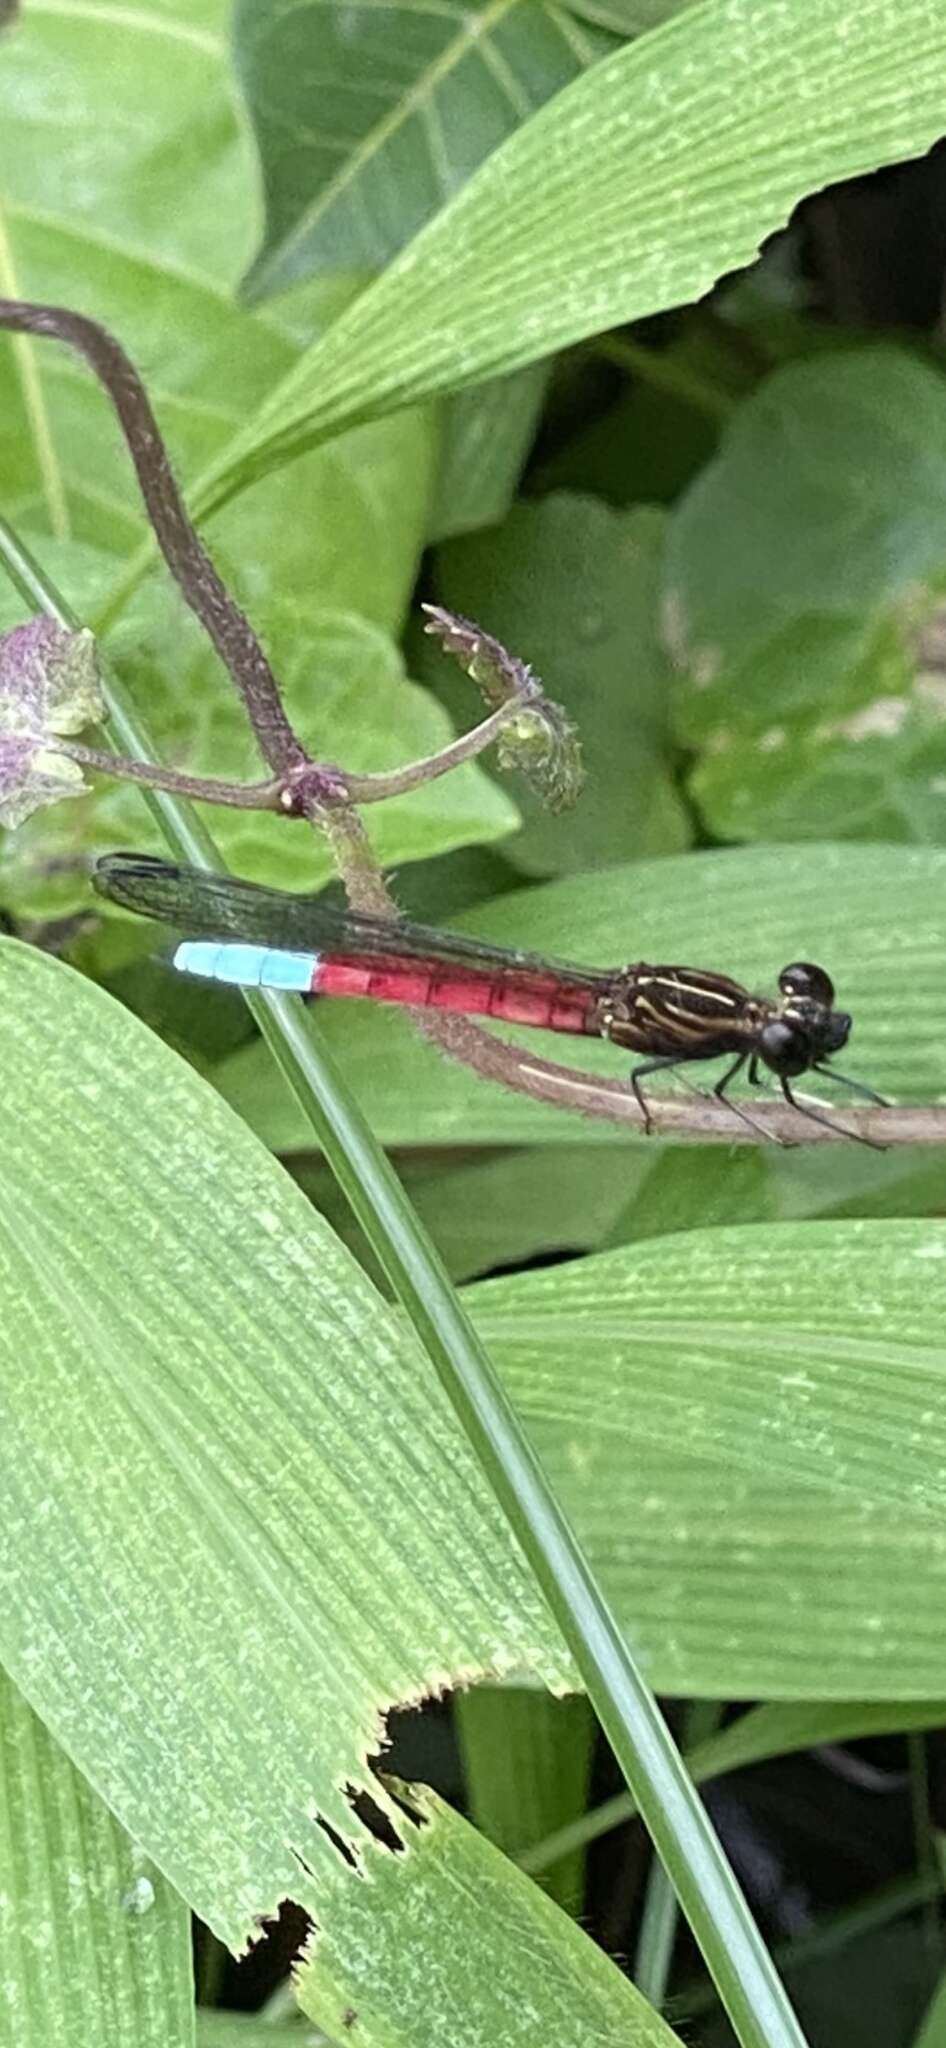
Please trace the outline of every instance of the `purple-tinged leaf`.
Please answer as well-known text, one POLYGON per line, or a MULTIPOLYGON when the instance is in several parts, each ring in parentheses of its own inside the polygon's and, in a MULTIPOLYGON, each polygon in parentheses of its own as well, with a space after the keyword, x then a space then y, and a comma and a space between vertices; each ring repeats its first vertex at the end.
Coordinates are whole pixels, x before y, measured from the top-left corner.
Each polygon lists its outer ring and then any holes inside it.
POLYGON ((0 732, 0 824, 12 830, 37 809, 66 797, 81 794, 85 786, 82 770, 66 756, 39 748, 32 738, 0 732))
POLYGON ((13 829, 39 807, 79 793, 85 787, 81 769, 56 747, 56 740, 73 735, 100 717, 104 708, 98 676, 94 638, 88 630, 71 632, 43 615, 0 635, 0 824, 13 829))

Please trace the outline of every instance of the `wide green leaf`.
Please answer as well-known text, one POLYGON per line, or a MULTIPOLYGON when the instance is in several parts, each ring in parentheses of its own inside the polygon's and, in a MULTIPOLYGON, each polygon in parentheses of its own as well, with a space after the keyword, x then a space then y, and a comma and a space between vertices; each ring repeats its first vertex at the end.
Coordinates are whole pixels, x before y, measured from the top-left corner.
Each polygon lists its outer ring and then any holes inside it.
POLYGON ((690 837, 689 821, 670 775, 670 703, 672 668, 657 638, 657 590, 664 521, 649 507, 622 513, 580 494, 561 493, 515 507, 500 528, 444 546, 437 558, 438 588, 449 607, 479 621, 511 648, 526 654, 552 698, 563 703, 580 736, 586 782, 574 809, 554 816, 515 784, 524 826, 505 850, 529 874, 556 874, 684 848, 690 837))
MULTIPOLYGON (((589 873, 497 898, 457 922, 457 927, 507 943, 606 964, 637 957, 719 967, 765 990, 788 959, 823 960, 855 1021, 848 1063, 861 1078, 898 1101, 935 1101, 946 1095, 946 856, 934 849, 841 845, 829 847, 769 847, 688 855, 589 873)), ((626 1131, 545 1108, 447 1063, 419 1039, 406 1018, 365 1003, 325 1004, 323 1029, 374 1127, 387 1144, 628 1141, 626 1131)), ((262 1048, 254 1045, 223 1065, 217 1077, 228 1097, 276 1150, 310 1149, 312 1136, 262 1048)), ((629 1060, 612 1048, 531 1033, 530 1044, 591 1072, 627 1073, 629 1060)))
POLYGON ((332 4, 332 0, 238 0, 234 23, 236 67, 256 133, 266 205, 266 236, 246 283, 253 296, 275 292, 319 269, 378 269, 461 187, 480 161, 537 108, 616 44, 614 35, 547 0, 481 0, 472 8, 451 0, 435 9, 365 0, 355 7, 332 4))
MULTIPOLYGON (((0 46, 0 69, 10 82, 4 110, 4 178, 17 242, 10 254, 30 258, 30 234, 72 228, 77 239, 93 242, 92 221, 109 222, 126 254, 150 244, 160 265, 188 267, 195 279, 232 277, 251 246, 255 218, 246 144, 226 90, 224 68, 227 0, 142 0, 133 11, 120 0, 96 0, 96 4, 69 8, 45 4, 21 10, 16 29, 0 46), (43 84, 69 115, 50 129, 45 120, 50 103, 39 95, 43 84), (70 156, 77 177, 63 186, 63 168, 70 156), (115 118, 120 107, 130 118, 115 118)), ((123 250, 117 246, 112 255, 120 268, 123 250)))
POLYGON ((371 1884, 354 1885, 342 1874, 326 1889, 311 1952, 299 1983, 302 2007, 337 2039, 350 2031, 369 2048, 439 2048, 456 2037, 458 2013, 466 2048, 529 2048, 552 2042, 578 2048, 670 2048, 679 2039, 608 1957, 546 1895, 431 1792, 400 1788, 407 1797, 409 1853, 399 1860, 378 1842, 367 1849, 371 1884))
POLYGON ((217 469, 208 495, 228 494, 251 476, 348 423, 511 370, 601 329, 698 297, 725 271, 747 264, 805 194, 825 184, 927 150, 946 126, 939 77, 946 55, 946 18, 937 0, 861 0, 853 33, 850 0, 782 0, 706 0, 586 72, 506 142, 290 374, 217 469))
POLYGON ((840 835, 942 841, 946 836, 946 692, 936 649, 926 659, 922 631, 946 591, 946 380, 903 350, 876 347, 791 365, 772 376, 740 407, 717 458, 702 474, 670 521, 665 579, 666 630, 682 675, 677 707, 679 739, 699 756, 690 787, 713 834, 730 838, 820 838, 826 814, 840 835))
POLYGON ((4 1960, 0 1983, 0 2038, 11 2044, 52 2044, 64 2048, 192 2048, 194 2028, 189 1916, 183 1902, 144 1853, 138 1849, 47 1732, 8 1677, 0 1673, 0 1941, 4 1960))
POLYGON ((944 1487, 946 1464, 946 1226, 938 1219, 761 1226, 688 1232, 469 1289, 469 1304, 558 1493, 657 1690, 673 1694, 757 1698, 910 1700, 946 1690, 944 1487))
POLYGON ((310 1206, 208 1086, 104 994, 48 957, 7 940, 0 948, 2 1043, 7 1135, 0 1172, 0 1579, 0 1656, 33 1705, 135 1838, 219 1936, 236 1948, 285 1893, 317 1912, 326 1871, 342 1868, 338 1838, 360 1859, 366 1836, 343 1788, 375 1787, 366 1759, 381 1746, 383 1710, 474 1674, 529 1670, 563 1684, 570 1668, 553 1626, 426 1359, 310 1206))
MULTIPOLYGON (((18 1593, 0 1608, 2 1655, 44 1717, 140 1842, 220 1931, 234 1940, 287 1889, 320 1913, 340 1871, 333 1848, 305 1815, 317 1810, 360 1856, 372 1853, 337 1783, 362 1784, 380 1709, 464 1670, 528 1668, 564 1677, 553 1637, 423 1363, 311 1211, 202 1083, 104 997, 46 958, 9 943, 1 949, 8 1133, 2 1181, 3 1571, 18 1593)), ((920 1222, 699 1231, 472 1291, 470 1299, 551 1475, 652 1673, 665 1690, 850 1698, 940 1695, 946 1683, 940 1622, 946 1555, 937 1533, 944 1450, 943 1226, 920 1222)))

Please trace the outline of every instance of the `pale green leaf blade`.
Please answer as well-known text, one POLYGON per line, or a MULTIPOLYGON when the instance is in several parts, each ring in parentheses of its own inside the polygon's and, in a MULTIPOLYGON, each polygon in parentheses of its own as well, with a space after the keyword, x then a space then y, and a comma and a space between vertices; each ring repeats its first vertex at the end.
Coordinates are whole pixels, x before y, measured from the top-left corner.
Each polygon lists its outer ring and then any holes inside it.
POLYGON ((0 949, 7 1140, 0 1169, 0 1434, 0 1655, 37 1710, 129 1829, 211 1927, 235 1948, 286 1893, 317 1911, 320 1882, 341 1858, 318 1816, 360 1856, 366 1835, 341 1788, 373 1785, 365 1760, 380 1747, 383 1710, 470 1675, 528 1670, 566 1682, 566 1654, 429 1365, 307 1202, 203 1081, 101 992, 51 959, 8 940, 0 949))
POLYGON ((127 1835, 47 1732, 9 1678, 0 1673, 0 1949, 0 2038, 12 2044, 48 2043, 60 2048, 193 2048, 194 2030, 190 1919, 182 1900, 127 1835))
POLYGON ((151 247, 160 266, 185 268, 195 278, 231 281, 250 252, 254 223, 248 147, 235 115, 225 77, 227 0, 190 0, 185 11, 173 0, 143 0, 132 10, 120 0, 95 0, 95 4, 65 9, 50 3, 22 9, 17 28, 0 46, 0 67, 11 95, 4 109, 4 179, 15 233, 58 227, 94 244, 96 219, 115 236, 114 254, 151 247), (50 102, 69 110, 52 135, 46 122, 50 102), (82 178, 65 187, 62 181, 67 153, 82 178), (118 105, 130 115, 126 121, 113 118, 118 105), (44 82, 51 102, 38 96, 44 82))
MULTIPOLYGON (((725 970, 759 989, 771 989, 780 966, 792 958, 824 962, 855 1021, 848 1061, 862 1078, 896 1100, 927 1102, 946 1096, 946 856, 934 849, 841 845, 832 847, 768 847, 672 857, 580 875, 494 899, 456 925, 484 937, 602 966, 631 959, 680 961, 725 970)), ((387 1144, 522 1142, 555 1139, 563 1143, 624 1142, 614 1126, 547 1109, 456 1068, 419 1041, 407 1020, 365 1004, 325 1005, 323 1028, 373 1126, 387 1144)), ((224 1064, 217 1077, 228 1097, 276 1150, 310 1149, 311 1136, 261 1050, 253 1047, 224 1064)), ((626 1074, 630 1061, 612 1049, 532 1032, 527 1042, 586 1071, 626 1074)))
POLYGON ((946 1226, 938 1219, 758 1226, 688 1232, 514 1278, 479 1283, 467 1297, 555 1487, 657 1691, 686 1696, 895 1700, 942 1696, 946 1683, 943 1473, 946 1468, 946 1226))
POLYGON ((365 0, 355 6, 332 5, 330 1, 239 0, 234 25, 236 66, 259 148, 266 212, 266 237, 247 278, 247 290, 257 298, 278 291, 321 268, 379 270, 437 209, 453 197, 480 162, 541 105, 615 44, 613 34, 573 20, 550 0, 483 0, 468 8, 450 0, 435 9, 365 0))
POLYGON ((225 493, 321 435, 436 393, 504 374, 584 336, 702 295, 723 272, 747 264, 805 194, 828 183, 929 149, 946 123, 938 81, 946 55, 946 20, 936 0, 863 0, 853 18, 850 0, 782 0, 707 0, 586 72, 503 145, 287 378, 217 472, 209 494, 225 493))
POLYGON ((713 833, 731 839, 819 837, 827 814, 841 836, 942 841, 946 834, 946 700, 935 616, 946 588, 943 469, 946 446, 946 382, 938 372, 901 349, 876 346, 788 365, 741 406, 715 460, 704 470, 669 522, 664 598, 667 638, 678 664, 677 727, 682 744, 699 756, 690 787, 713 833))
POLYGON ((325 1889, 318 1930, 299 1986, 302 2006, 335 2037, 344 2039, 346 2027, 367 2048, 439 2048, 456 2037, 458 2013, 467 2048, 534 2048, 541 2043, 566 2043, 571 2048, 671 2048, 678 2037, 596 1945, 547 1896, 430 1791, 410 1790, 409 1854, 397 1860, 377 1843, 368 1849, 371 1884, 355 1885, 341 1877, 325 1889))

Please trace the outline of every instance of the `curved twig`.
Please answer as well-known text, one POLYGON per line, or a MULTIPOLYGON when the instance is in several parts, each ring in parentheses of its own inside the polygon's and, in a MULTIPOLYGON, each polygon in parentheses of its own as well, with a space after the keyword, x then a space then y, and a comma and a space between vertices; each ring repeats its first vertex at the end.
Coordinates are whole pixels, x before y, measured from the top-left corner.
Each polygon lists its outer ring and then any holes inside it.
MULTIPOLYGON (((830 1104, 836 1127, 818 1124, 780 1102, 752 1102, 756 1131, 740 1117, 736 1105, 697 1094, 663 1096, 653 1093, 647 1101, 654 1135, 689 1141, 740 1144, 763 1142, 767 1138, 784 1145, 837 1143, 847 1137, 880 1146, 946 1144, 946 1105, 877 1107, 830 1104)), ((641 1110, 626 1082, 586 1074, 575 1068, 536 1056, 486 1032, 465 1018, 415 1011, 421 1034, 445 1053, 484 1078, 547 1105, 642 1132, 641 1110)))
POLYGON ((239 689, 262 754, 274 771, 284 772, 307 757, 285 714, 276 680, 254 630, 221 579, 190 520, 172 472, 169 456, 143 383, 124 349, 103 326, 71 309, 2 298, 0 302, 0 326, 11 331, 43 336, 67 343, 84 357, 111 399, 121 425, 153 530, 168 566, 190 608, 194 611, 239 689))
POLYGON ((117 755, 58 735, 48 748, 94 772, 136 782, 186 798, 234 808, 268 811, 284 810, 285 781, 281 776, 255 784, 235 784, 117 755))

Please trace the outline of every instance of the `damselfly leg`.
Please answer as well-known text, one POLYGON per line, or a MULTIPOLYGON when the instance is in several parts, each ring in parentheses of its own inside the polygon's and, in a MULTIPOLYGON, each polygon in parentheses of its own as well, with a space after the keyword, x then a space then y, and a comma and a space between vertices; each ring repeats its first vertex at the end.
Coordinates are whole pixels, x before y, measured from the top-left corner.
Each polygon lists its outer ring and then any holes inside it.
MULTIPOLYGON (((741 1053, 730 1065, 712 1090, 711 1094, 766 1140, 792 1150, 797 1142, 768 1129, 740 1104, 734 1101, 727 1092, 730 1084, 748 1062, 747 1079, 752 1086, 765 1087, 767 1077, 759 1072, 759 1054, 741 1053)), ((820 1124, 838 1134, 882 1151, 887 1149, 877 1141, 850 1130, 793 1095, 789 1082, 783 1077, 778 1077, 783 1097, 799 1115, 820 1124)), ((647 1075, 662 1069, 682 1068, 686 1062, 664 1057, 634 1068, 630 1078, 633 1089, 644 1114, 646 1131, 650 1135, 652 1122, 638 1082, 647 1075)), ((880 1106, 888 1106, 883 1098, 864 1084, 853 1081, 828 1067, 817 1066, 813 1070, 841 1081, 880 1106)), ((693 1093, 706 1096, 684 1074, 680 1076, 693 1093)))
MULTIPOLYGON (((854 1140, 876 1150, 883 1151, 887 1149, 883 1144, 863 1134, 849 1129, 797 1098, 792 1092, 789 1082, 785 1077, 780 1077, 780 1088, 785 1099, 799 1114, 845 1138, 854 1140)), ((832 1069, 821 1069, 820 1071, 832 1073, 832 1069)))
POLYGON ((889 1101, 870 1087, 839 1072, 835 1068, 819 1065, 815 1065, 811 1071, 827 1075, 847 1086, 860 1095, 877 1105, 885 1108, 890 1106, 889 1101))
POLYGON ((671 1055, 654 1058, 635 1067, 629 1076, 631 1087, 643 1115, 645 1134, 651 1135, 653 1127, 649 1107, 639 1083, 641 1079, 659 1071, 669 1070, 680 1067, 682 1063, 679 1057, 671 1055))
MULTIPOLYGON (((745 1065, 749 1055, 744 1052, 739 1055, 726 1071, 712 1091, 713 1095, 750 1127, 767 1140, 788 1149, 792 1148, 792 1141, 781 1137, 778 1133, 768 1130, 744 1107, 731 1099, 727 1092, 729 1084, 745 1065)), ((757 1064, 757 1057, 753 1055, 750 1061, 749 1076, 750 1082, 756 1078, 752 1070, 757 1064)))
POLYGON ((744 1065, 748 1055, 743 1053, 730 1066, 708 1096, 706 1091, 697 1087, 683 1070, 686 1062, 669 1055, 637 1066, 630 1075, 631 1086, 643 1113, 645 1133, 650 1136, 653 1128, 651 1115, 639 1083, 642 1078, 658 1071, 681 1070, 680 1077, 687 1088, 695 1095, 705 1101, 715 1097, 743 1122, 766 1140, 788 1148, 792 1142, 767 1129, 741 1105, 733 1101, 725 1092, 729 1083, 744 1065))

